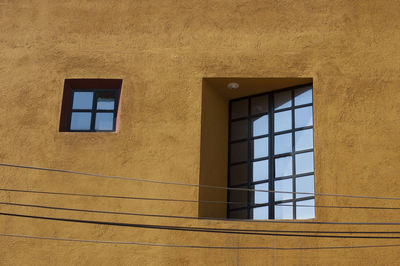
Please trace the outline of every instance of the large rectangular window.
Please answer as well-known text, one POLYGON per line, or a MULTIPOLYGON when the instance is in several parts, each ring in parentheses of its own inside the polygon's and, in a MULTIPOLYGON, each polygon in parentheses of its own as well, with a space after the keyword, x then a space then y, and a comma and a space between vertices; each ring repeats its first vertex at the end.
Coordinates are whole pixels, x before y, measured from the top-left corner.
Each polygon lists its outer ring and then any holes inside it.
POLYGON ((306 219, 315 217, 314 194, 296 194, 291 192, 299 192, 314 193, 313 127, 313 112, 312 85, 304 85, 268 93, 237 99, 230 101, 228 186, 232 188, 239 188, 288 192, 287 193, 237 190, 228 190, 228 201, 233 202, 228 205, 228 218, 256 219, 306 219))

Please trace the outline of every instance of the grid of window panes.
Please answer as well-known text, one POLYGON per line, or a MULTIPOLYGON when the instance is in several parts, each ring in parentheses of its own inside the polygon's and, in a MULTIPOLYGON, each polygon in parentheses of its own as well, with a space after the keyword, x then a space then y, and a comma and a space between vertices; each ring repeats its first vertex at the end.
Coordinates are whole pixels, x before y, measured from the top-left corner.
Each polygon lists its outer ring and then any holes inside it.
POLYGON ((306 219, 315 217, 314 194, 296 194, 291 192, 299 192, 314 193, 313 132, 313 118, 312 85, 303 85, 274 92, 232 100, 230 104, 229 155, 228 184, 229 188, 238 188, 238 190, 228 190, 228 217, 242 219, 306 219), (240 190, 241 188, 247 189, 290 192, 284 193, 240 190))
POLYGON ((119 90, 74 90, 72 93, 72 102, 70 124, 69 131, 85 131, 89 132, 98 131, 115 131, 116 118, 118 109, 119 90))

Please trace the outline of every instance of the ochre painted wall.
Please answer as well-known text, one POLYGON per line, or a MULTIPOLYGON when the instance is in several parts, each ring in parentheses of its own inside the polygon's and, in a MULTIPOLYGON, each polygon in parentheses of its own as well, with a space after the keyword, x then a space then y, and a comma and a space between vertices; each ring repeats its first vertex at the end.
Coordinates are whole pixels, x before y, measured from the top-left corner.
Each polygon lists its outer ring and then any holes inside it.
MULTIPOLYGON (((316 192, 395 197, 400 196, 400 119, 400 50, 400 4, 398 0, 240 1, 229 0, 209 1, 164 1, 99 0, 95 1, 21 0, 0 0, 0 162, 194 184, 199 184, 200 159, 202 79, 206 77, 312 77, 314 82, 315 166, 316 192), (120 133, 58 133, 63 84, 65 78, 123 78, 120 133)), ((262 251, 195 249, 84 243, 0 237, 0 265, 292 265, 394 265, 400 260, 400 247, 306 251, 266 250, 262 251)), ((230 235, 123 228, 0 216, 0 233, 83 239, 202 245, 300 247, 399 244, 399 240, 304 238, 230 235)), ((197 200, 199 195, 196 188, 156 184, 0 167, 0 187, 9 188, 112 195, 179 198, 197 200)), ((1 211, 36 215, 137 223, 281 230, 333 230, 398 231, 396 226, 306 225, 200 220, 183 220, 47 210, 0 205, 1 211)), ((198 204, 59 196, 8 192, 0 192, 0 200, 4 201, 65 207, 174 215, 198 216, 198 204)), ((384 210, 317 208, 316 221, 365 222, 399 222, 399 212, 384 210)), ((398 201, 373 200, 327 197, 316 197, 317 205, 370 206, 400 207, 398 201)))

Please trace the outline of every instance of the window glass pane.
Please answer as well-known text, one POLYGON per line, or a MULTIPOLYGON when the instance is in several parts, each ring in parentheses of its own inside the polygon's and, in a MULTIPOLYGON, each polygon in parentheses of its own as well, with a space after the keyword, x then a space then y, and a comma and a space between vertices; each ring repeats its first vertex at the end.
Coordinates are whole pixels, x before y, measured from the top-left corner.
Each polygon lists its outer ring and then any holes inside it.
POLYGON ((95 130, 113 130, 114 113, 96 113, 95 130))
POLYGON ((248 115, 248 99, 243 99, 245 100, 235 101, 231 102, 231 118, 233 119, 243 117, 247 117, 248 115))
POLYGON ((269 156, 268 155, 268 138, 266 137, 267 138, 254 139, 253 142, 253 158, 255 159, 265 157, 269 156))
POLYGON ((232 141, 242 139, 248 138, 248 120, 246 119, 244 120, 243 120, 232 122, 231 127, 231 139, 232 141))
POLYGON ((230 218, 239 219, 247 219, 247 209, 240 209, 242 210, 237 210, 231 211, 229 212, 229 216, 230 218))
POLYGON ((295 103, 296 107, 298 105, 308 104, 312 103, 312 90, 311 86, 307 86, 307 87, 300 88, 295 90, 295 103))
POLYGON ((274 95, 274 104, 275 110, 277 110, 287 108, 292 106, 291 99, 291 91, 286 91, 282 92, 276 93, 274 95))
POLYGON ((292 134, 290 133, 286 134, 284 134, 275 136, 275 140, 274 144, 275 154, 280 154, 285 153, 292 152, 292 134))
POLYGON ((74 92, 73 99, 73 103, 72 108, 75 109, 92 109, 93 107, 93 92, 74 92))
POLYGON ((295 134, 295 150, 298 151, 308 149, 312 149, 313 147, 313 130, 311 129, 307 129, 309 130, 305 130, 297 131, 295 134))
MULTIPOLYGON (((275 189, 273 190, 277 191, 288 192, 293 192, 292 180, 291 178, 289 179, 275 181, 275 189)), ((275 195, 275 201, 278 201, 291 199, 293 198, 293 194, 285 193, 278 193, 276 192, 275 195)))
POLYGON ((240 142, 231 144, 231 163, 234 163, 248 160, 248 142, 246 141, 242 141, 244 142, 240 142))
POLYGON ((264 219, 268 219, 268 215, 269 209, 268 211, 268 206, 264 206, 262 207, 253 208, 251 209, 252 215, 254 220, 264 219))
POLYGON ((305 173, 312 172, 314 171, 313 152, 309 152, 307 153, 297 154, 296 157, 295 161, 296 165, 296 174, 300 174, 305 173))
POLYGON ((72 112, 70 130, 90 130, 91 122, 91 115, 93 115, 89 112, 72 112))
POLYGON ((275 177, 288 176, 292 175, 292 156, 286 156, 288 157, 284 157, 275 159, 275 177))
POLYGON ((97 97, 97 110, 114 110, 115 103, 115 99, 113 98, 103 98, 99 97, 98 99, 97 97))
POLYGON ((269 179, 268 178, 268 160, 263 160, 261 161, 257 161, 252 163, 253 169, 253 180, 251 181, 255 182, 265 180, 269 179))
MULTIPOLYGON (((293 219, 293 207, 291 206, 286 206, 276 205, 275 208, 275 219, 293 219)), ((289 202, 291 203, 285 203, 281 205, 290 205, 294 203, 289 202)))
MULTIPOLYGON (((248 202, 248 191, 236 190, 229 190, 229 201, 232 202, 243 202, 246 206, 248 202)), ((246 188, 247 190, 247 186, 245 187, 240 187, 242 188, 246 188)))
POLYGON ((308 106, 310 107, 298 108, 300 109, 295 109, 295 127, 297 128, 301 127, 312 126, 313 124, 313 119, 312 106, 308 106))
POLYGON ((274 128, 275 132, 277 132, 291 129, 292 127, 292 121, 291 110, 288 110, 290 111, 286 111, 277 113, 274 114, 274 128))
POLYGON ((268 96, 266 95, 261 95, 263 96, 253 97, 251 99, 251 114, 253 115, 261 113, 266 113, 268 110, 268 96))
POLYGON ((253 133, 253 137, 268 134, 268 115, 265 115, 258 118, 252 119, 253 133))
POLYGON ((315 218, 315 207, 307 207, 310 206, 315 206, 315 201, 313 198, 312 200, 308 200, 297 202, 296 205, 301 205, 299 206, 296 206, 296 219, 310 219, 315 218), (305 206, 301 206, 302 205, 306 205, 305 206))
POLYGON ((230 185, 247 184, 248 180, 248 167, 247 163, 243 163, 245 164, 234 165, 230 167, 230 185))
MULTIPOLYGON (((314 193, 314 175, 309 175, 311 176, 308 176, 296 178, 296 192, 301 192, 314 193)), ((297 198, 313 196, 315 195, 307 194, 296 194, 296 198, 297 198)))
MULTIPOLYGON (((266 192, 259 191, 255 191, 253 192, 254 198, 254 204, 261 204, 268 203, 268 194, 270 193, 266 192)), ((261 184, 254 185, 254 189, 257 190, 269 190, 268 183, 263 183, 261 184)))

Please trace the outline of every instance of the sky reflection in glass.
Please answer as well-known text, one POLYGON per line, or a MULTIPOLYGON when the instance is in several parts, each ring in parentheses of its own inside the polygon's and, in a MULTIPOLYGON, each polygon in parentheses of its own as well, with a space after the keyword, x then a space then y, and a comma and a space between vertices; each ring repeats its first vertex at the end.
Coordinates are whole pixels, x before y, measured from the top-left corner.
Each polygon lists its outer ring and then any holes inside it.
MULTIPOLYGON (((291 206, 286 206, 276 205, 275 208, 275 219, 293 219, 293 207, 291 206)), ((290 205, 293 203, 286 203, 283 205, 290 205)))
POLYGON ((286 156, 288 157, 284 157, 275 159, 275 177, 289 176, 292 175, 292 157, 290 156, 286 156))
POLYGON ((264 135, 268 134, 268 115, 264 115, 259 118, 254 119, 253 122, 253 137, 264 135))
POLYGON ((314 170, 313 152, 307 152, 309 153, 304 153, 298 154, 295 156, 296 170, 296 174, 300 174, 304 173, 313 172, 314 170))
POLYGON ((295 97, 294 101, 296 106, 305 104, 309 104, 312 103, 312 90, 308 85, 307 87, 301 88, 295 90, 295 97))
POLYGON ((312 116, 313 118, 312 108, 310 105, 309 107, 299 108, 300 109, 295 109, 295 127, 297 128, 301 127, 312 126, 313 125, 312 116))
MULTIPOLYGON (((301 192, 314 193, 314 175, 312 175, 308 176, 300 177, 296 178, 296 192, 301 192)), ((296 198, 299 198, 312 196, 314 195, 306 194, 296 194, 296 198)))
MULTIPOLYGON (((261 204, 268 203, 268 192, 256 191, 254 191, 254 203, 257 204, 261 204)), ((261 183, 263 184, 258 184, 254 186, 254 189, 257 190, 268 190, 268 183, 261 183)))
MULTIPOLYGON (((292 179, 283 179, 285 180, 281 180, 275 181, 275 191, 290 192, 292 192, 293 191, 292 186, 292 179)), ((293 195, 288 193, 275 193, 275 201, 278 201, 292 199, 293 197, 293 195)))
POLYGON ((252 181, 255 182, 265 180, 269 179, 268 178, 268 160, 261 160, 263 161, 259 161, 253 162, 253 177, 252 181))
POLYGON ((268 155, 268 139, 267 137, 265 138, 255 139, 253 142, 253 149, 254 153, 253 158, 255 159, 265 157, 269 156, 268 155))
POLYGON ((92 109, 93 101, 93 92, 74 92, 73 99, 73 103, 72 108, 75 109, 92 109))
POLYGON ((253 219, 255 220, 259 220, 268 219, 268 206, 264 206, 262 207, 254 208, 252 209, 253 219))
POLYGON ((292 150, 292 133, 287 133, 289 134, 284 134, 275 136, 275 141, 274 146, 275 150, 275 154, 279 154, 291 152, 292 150))
POLYGON ((113 129, 113 125, 114 115, 113 113, 98 113, 96 114, 95 129, 98 130, 111 130, 113 129))
POLYGON ((313 199, 309 200, 307 200, 298 202, 297 204, 300 205, 313 206, 311 207, 297 206, 296 207, 296 211, 297 219, 310 219, 315 218, 315 207, 313 207, 315 205, 315 200, 313 199))
POLYGON ((274 116, 274 131, 277 132, 291 129, 292 125, 292 118, 291 111, 282 111, 284 112, 275 113, 274 116))
POLYGON ((114 98, 100 98, 100 96, 97 100, 97 110, 114 110, 115 100, 114 98))
POLYGON ((92 114, 88 112, 73 112, 71 117, 71 121, 70 130, 90 130, 91 122, 91 116, 92 114))
POLYGON ((297 131, 295 134, 295 150, 298 151, 308 149, 312 149, 313 147, 313 129, 307 129, 309 130, 305 130, 297 131))

